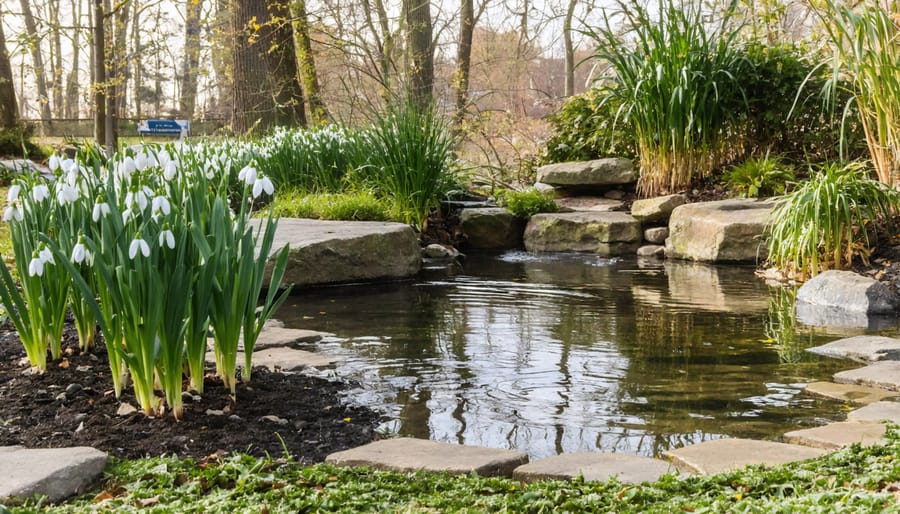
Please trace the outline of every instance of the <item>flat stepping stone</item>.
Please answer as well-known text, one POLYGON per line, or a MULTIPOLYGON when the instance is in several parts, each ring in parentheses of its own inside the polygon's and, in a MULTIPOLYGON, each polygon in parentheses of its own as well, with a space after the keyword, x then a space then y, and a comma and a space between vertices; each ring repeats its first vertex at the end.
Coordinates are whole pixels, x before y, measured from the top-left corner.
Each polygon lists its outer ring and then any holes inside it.
POLYGON ((537 182, 557 187, 574 188, 589 188, 599 186, 621 185, 635 183, 638 178, 639 171, 634 166, 630 159, 620 158, 604 158, 590 161, 577 161, 558 163, 541 166, 537 170, 537 182))
POLYGON ((808 348, 807 351, 816 354, 836 358, 850 359, 866 363, 884 360, 900 360, 900 340, 892 338, 879 336, 868 336, 864 335, 840 339, 824 345, 808 348))
POLYGON ((334 453, 326 457, 325 462, 329 464, 346 467, 369 467, 381 470, 408 472, 419 471, 444 472, 454 475, 468 474, 474 472, 481 476, 511 476, 514 469, 528 462, 527 454, 511 450, 494 449, 460 445, 410 438, 397 438, 378 441, 356 448, 334 453))
POLYGON ((0 447, 0 502, 28 500, 36 495, 46 497, 48 502, 57 502, 85 491, 91 485, 100 478, 107 461, 107 456, 104 452, 88 447, 80 447, 45 449, 29 449, 19 446, 12 447, 0 447))
POLYGON ((900 425, 900 403, 888 401, 879 401, 853 411, 849 412, 847 417, 848 421, 863 422, 878 422, 889 421, 900 425))
POLYGON ((330 333, 309 330, 288 328, 276 326, 265 326, 261 332, 255 346, 255 351, 263 348, 282 347, 294 344, 306 344, 319 342, 325 337, 334 336, 330 333))
POLYGON ((559 206, 561 212, 610 212, 623 206, 623 201, 601 197, 585 196, 578 196, 576 197, 567 197, 555 199, 555 203, 559 206))
POLYGON ((539 460, 516 468, 513 472, 513 478, 523 482, 533 482, 543 480, 570 480, 580 476, 589 481, 605 482, 614 476, 621 483, 637 483, 657 481, 660 477, 668 473, 677 473, 677 469, 669 462, 642 456, 614 453, 582 452, 561 455, 539 460))
POLYGON ((828 450, 836 450, 857 443, 866 446, 884 444, 885 425, 878 423, 838 422, 818 427, 793 431, 784 434, 783 438, 786 443, 806 446, 828 450))
POLYGON ((891 398, 898 397, 897 393, 878 388, 851 384, 840 384, 832 382, 815 382, 810 384, 803 390, 807 393, 813 395, 845 402, 855 405, 865 405, 891 398))
POLYGON ((847 384, 854 384, 870 386, 892 391, 900 391, 900 361, 879 361, 864 367, 856 369, 839 372, 833 375, 835 382, 847 384))
POLYGON ((643 239, 641 224, 629 214, 622 212, 571 212, 567 213, 539 214, 531 217, 525 229, 524 238, 525 248, 531 252, 590 252, 605 256, 612 256, 634 254, 643 239))
POLYGON ((718 439, 664 452, 663 456, 670 459, 676 467, 685 472, 696 474, 714 474, 741 469, 747 466, 756 465, 774 466, 818 457, 827 451, 822 449, 767 441, 740 439, 718 439))
MULTIPOLYGON (((253 353, 252 366, 263 366, 272 371, 298 371, 308 367, 316 368, 329 367, 336 363, 335 359, 317 353, 286 347, 257 348, 253 353)), ((243 368, 245 356, 244 352, 237 352, 237 368, 243 368)), ((215 354, 210 350, 206 355, 206 362, 215 363, 215 354)))

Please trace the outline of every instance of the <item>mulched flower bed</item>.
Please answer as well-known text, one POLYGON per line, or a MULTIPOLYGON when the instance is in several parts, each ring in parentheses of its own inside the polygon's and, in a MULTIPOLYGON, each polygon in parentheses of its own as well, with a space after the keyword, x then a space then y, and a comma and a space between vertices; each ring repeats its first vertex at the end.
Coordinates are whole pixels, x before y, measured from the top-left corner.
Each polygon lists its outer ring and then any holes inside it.
POLYGON ((4 327, 0 332, 0 446, 19 445, 33 448, 91 446, 115 456, 133 458, 149 455, 174 455, 200 458, 221 452, 240 452, 260 456, 283 456, 286 452, 302 463, 321 462, 330 453, 365 444, 377 438, 376 428, 382 417, 368 408, 349 405, 341 396, 350 385, 299 374, 285 374, 254 367, 251 384, 238 384, 235 401, 217 378, 208 372, 203 396, 185 395, 185 418, 179 422, 169 414, 160 418, 147 417, 141 411, 120 416, 118 412, 123 403, 138 406, 131 389, 126 387, 121 399, 115 399, 105 350, 101 347, 88 354, 78 354, 74 328, 66 328, 65 359, 49 363, 45 374, 30 373, 23 348, 14 330, 4 327))

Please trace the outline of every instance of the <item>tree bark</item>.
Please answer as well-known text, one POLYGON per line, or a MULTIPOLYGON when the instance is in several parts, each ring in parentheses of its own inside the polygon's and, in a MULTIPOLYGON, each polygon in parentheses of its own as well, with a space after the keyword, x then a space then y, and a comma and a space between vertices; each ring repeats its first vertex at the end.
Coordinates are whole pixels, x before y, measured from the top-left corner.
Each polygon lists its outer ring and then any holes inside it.
POLYGON ((420 107, 429 107, 433 102, 434 62, 434 47, 432 41, 432 23, 429 0, 407 0, 405 14, 407 41, 407 57, 408 97, 411 104, 420 107))
POLYGON ((459 35, 457 49, 457 67, 455 79, 453 85, 455 97, 455 111, 454 124, 458 128, 464 118, 468 103, 468 95, 471 60, 472 45, 475 23, 474 0, 461 0, 461 10, 459 35))
POLYGON ((270 91, 269 77, 266 64, 259 50, 260 29, 264 23, 268 22, 268 12, 264 0, 233 0, 231 26, 234 39, 232 47, 232 85, 233 97, 232 128, 235 133, 242 134, 259 130, 263 131, 274 125, 275 118, 274 104, 270 91))
POLYGON ((187 119, 191 119, 196 109, 196 103, 198 88, 199 60, 200 52, 200 24, 202 0, 186 0, 185 36, 184 51, 180 81, 181 85, 181 93, 179 101, 179 111, 181 116, 187 119))
POLYGON ((65 105, 64 116, 67 118, 78 118, 80 107, 79 93, 80 69, 79 62, 80 58, 81 10, 81 2, 77 0, 72 0, 71 5, 74 22, 74 26, 71 32, 72 50, 72 63, 71 70, 66 78, 65 105))
POLYGON ((574 95, 574 51, 572 37, 572 22, 577 0, 569 0, 567 9, 563 25, 563 30, 565 62, 564 95, 569 98, 574 95))
POLYGON ((41 119, 42 125, 48 124, 51 120, 50 100, 46 81, 45 68, 43 60, 43 54, 40 44, 40 35, 37 30, 36 23, 30 5, 29 0, 20 0, 21 7, 29 42, 34 70, 41 119))
MULTIPOLYGON (((115 117, 119 118, 127 112, 127 102, 128 82, 131 72, 131 68, 127 54, 127 31, 132 10, 137 0, 117 1, 115 15, 110 18, 113 28, 112 32, 113 48, 109 59, 112 65, 113 75, 109 78, 111 82, 111 97, 114 101, 115 107, 113 111, 115 117)), ((134 8, 135 13, 139 10, 134 8)))
POLYGON ((61 34, 62 30, 60 24, 59 18, 60 0, 50 0, 48 7, 50 22, 51 59, 52 65, 51 69, 52 109, 54 117, 59 118, 63 117, 64 111, 63 89, 64 85, 64 75, 62 53, 61 34))
POLYGON ((267 4, 269 19, 264 31, 265 36, 257 45, 259 49, 263 53, 272 83, 272 96, 274 100, 275 115, 273 120, 275 125, 298 126, 306 126, 307 122, 304 104, 304 96, 299 74, 294 34, 290 20, 290 10, 286 0, 269 0, 267 4))
POLYGON ((7 51, 5 35, 3 29, 3 20, 4 14, 0 10, 0 131, 13 130, 19 127, 19 118, 18 109, 15 92, 15 85, 9 55, 7 51))
POLYGON ((312 47, 309 29, 308 13, 306 7, 306 0, 296 0, 291 3, 291 12, 293 20, 293 31, 296 48, 296 56, 303 88, 309 108, 309 114, 313 125, 323 124, 327 122, 329 115, 322 99, 312 47))

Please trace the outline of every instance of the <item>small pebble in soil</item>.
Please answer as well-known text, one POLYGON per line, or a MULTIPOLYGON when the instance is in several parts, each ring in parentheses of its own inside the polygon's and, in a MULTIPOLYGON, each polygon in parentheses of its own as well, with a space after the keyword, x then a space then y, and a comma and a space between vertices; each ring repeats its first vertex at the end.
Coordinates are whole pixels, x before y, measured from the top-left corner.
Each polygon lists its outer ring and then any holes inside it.
POLYGON ((74 397, 75 396, 82 391, 83 387, 77 383, 72 383, 67 386, 65 390, 66 395, 70 397, 74 397))
POLYGON ((284 419, 274 415, 267 415, 260 418, 264 421, 281 425, 287 425, 288 421, 284 419))

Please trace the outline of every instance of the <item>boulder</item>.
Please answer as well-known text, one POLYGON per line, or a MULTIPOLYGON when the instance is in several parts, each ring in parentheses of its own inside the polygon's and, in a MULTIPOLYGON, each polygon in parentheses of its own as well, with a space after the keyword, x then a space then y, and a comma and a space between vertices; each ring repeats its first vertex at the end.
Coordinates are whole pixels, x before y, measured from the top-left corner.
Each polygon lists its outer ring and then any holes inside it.
MULTIPOLYGON (((108 458, 104 452, 88 447, 29 449, 18 446, 12 447, 0 447, 0 503, 8 500, 19 501, 30 499, 36 495, 46 497, 47 501, 54 503, 84 491, 101 477, 108 458)), ((4 510, 0 504, 0 511, 4 510)))
POLYGON ((589 188, 599 186, 611 186, 636 183, 638 176, 638 171, 634 166, 631 160, 622 158, 607 158, 589 161, 566 162, 541 166, 537 171, 538 182, 556 187, 571 188, 589 188))
POLYGON ((468 248, 487 250, 502 250, 520 248, 522 244, 522 238, 525 225, 525 221, 515 216, 509 211, 504 208, 484 208, 482 209, 463 209, 460 215, 461 227, 467 238, 466 243, 468 248))
POLYGON ((606 256, 633 254, 640 244, 642 238, 641 223, 624 212, 574 212, 571 213, 541 214, 533 216, 526 227, 524 241, 527 250, 533 252, 556 251, 591 252, 606 256))
POLYGON ((830 310, 847 311, 852 313, 879 314, 894 314, 900 306, 900 298, 886 286, 872 278, 849 271, 829 270, 817 275, 802 285, 797 291, 797 301, 811 306, 822 307, 830 310))
POLYGON ((631 215, 642 222, 651 222, 664 221, 668 219, 675 208, 685 204, 688 202, 687 196, 683 194, 673 194, 652 198, 635 200, 632 205, 631 215))
POLYGON ((763 232, 776 203, 749 199, 731 199, 721 201, 686 204, 675 208, 672 212, 669 222, 670 233, 666 243, 666 255, 671 258, 710 262, 755 262, 765 259, 767 252, 762 240, 763 232))
MULTIPOLYGON (((329 284, 401 279, 414 276, 421 268, 421 251, 415 231, 407 224, 383 222, 329 221, 289 218, 282 218, 278 224, 273 245, 273 254, 286 244, 290 245, 290 254, 282 285, 293 285, 297 287, 329 284)), ((272 263, 271 259, 267 269, 267 277, 271 273, 272 263)))
POLYGON ((664 244, 669 235, 669 231, 668 227, 651 227, 644 230, 644 240, 652 244, 664 244))
POLYGON ((646 245, 638 248, 636 253, 638 257, 647 258, 656 258, 661 259, 665 257, 665 247, 661 245, 646 245))

